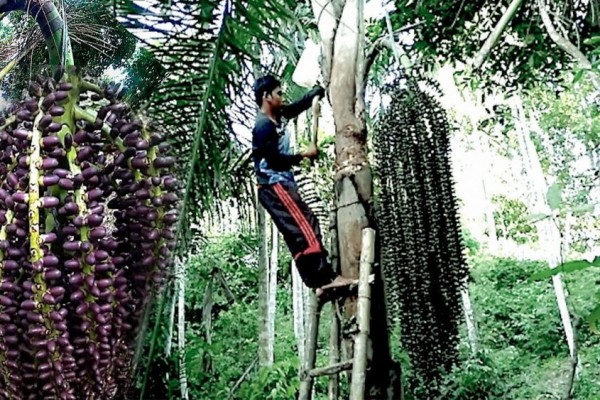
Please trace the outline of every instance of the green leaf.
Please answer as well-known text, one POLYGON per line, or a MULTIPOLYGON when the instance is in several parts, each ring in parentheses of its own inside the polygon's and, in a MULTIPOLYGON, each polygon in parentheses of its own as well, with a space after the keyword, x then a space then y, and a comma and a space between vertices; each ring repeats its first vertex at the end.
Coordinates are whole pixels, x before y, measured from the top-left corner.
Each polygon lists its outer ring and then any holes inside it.
POLYGON ((526 218, 528 218, 526 219, 532 222, 538 222, 540 221, 548 218, 552 216, 551 215, 543 213, 531 213, 533 214, 529 214, 526 218))
POLYGON ((580 81, 582 78, 585 72, 583 69, 580 69, 575 75, 573 80, 573 84, 574 84, 580 81))
POLYGON ((600 258, 598 257, 592 262, 584 260, 571 261, 563 264, 553 269, 549 268, 534 274, 527 280, 531 281, 535 281, 544 280, 553 276, 557 275, 561 273, 570 273, 590 267, 600 267, 600 258))
POLYGON ((549 187, 546 197, 548 204, 552 210, 556 210, 556 209, 560 208, 562 201, 562 185, 558 184, 554 184, 549 187))
POLYGON ((597 327, 597 323, 600 319, 600 305, 599 305, 594 308, 590 314, 586 319, 590 326, 590 330, 594 333, 596 334, 600 334, 600 332, 597 327))
POLYGON ((587 39, 584 42, 584 44, 589 45, 596 45, 600 44, 600 36, 594 36, 594 37, 587 39))
POLYGON ((544 280, 551 277, 561 272, 554 269, 549 269, 549 268, 529 276, 531 277, 527 280, 531 282, 534 281, 544 280))
POLYGON ((586 204, 581 206, 575 207, 572 209, 573 215, 578 216, 580 216, 594 211, 596 204, 586 204))
POLYGON ((577 261, 573 261, 565 263, 557 268, 562 268, 562 272, 566 273, 570 273, 576 271, 584 269, 591 266, 595 266, 594 264, 589 262, 585 260, 581 260, 577 261))

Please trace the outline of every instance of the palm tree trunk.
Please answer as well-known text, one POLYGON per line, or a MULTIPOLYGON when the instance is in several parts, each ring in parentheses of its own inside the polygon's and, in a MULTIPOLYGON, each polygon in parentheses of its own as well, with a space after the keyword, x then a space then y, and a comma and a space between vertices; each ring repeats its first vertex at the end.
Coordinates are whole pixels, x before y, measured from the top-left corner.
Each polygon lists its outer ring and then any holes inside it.
POLYGON ((272 359, 270 359, 269 350, 268 299, 269 286, 268 245, 268 236, 265 209, 259 204, 257 210, 258 215, 259 245, 259 294, 258 298, 259 306, 259 367, 272 366, 272 359))
MULTIPOLYGON (((174 324, 175 318, 176 302, 177 304, 175 295, 177 291, 177 284, 173 284, 173 290, 174 294, 169 296, 168 295, 170 303, 168 309, 167 337, 165 345, 165 357, 168 361, 171 356, 171 352, 173 341, 174 324)), ((168 294, 171 289, 170 285, 164 289, 168 294)), ((168 372, 165 379, 170 380, 170 374, 168 372)))
MULTIPOLYGON (((535 194, 532 207, 538 212, 549 215, 552 213, 546 201, 546 195, 548 188, 537 152, 530 136, 530 126, 527 121, 524 109, 520 98, 516 97, 512 101, 513 115, 517 116, 515 120, 520 148, 525 164, 525 170, 529 171, 528 175, 535 194)), ((537 223, 538 231, 543 250, 550 268, 556 268, 562 261, 561 252, 562 242, 559 230, 553 218, 546 218, 537 223)), ((552 279, 562 323, 569 349, 570 356, 575 358, 576 346, 574 338, 574 330, 566 299, 567 298, 562 281, 561 275, 554 275, 552 279)))
POLYGON ((292 267, 293 301, 293 308, 294 330, 297 346, 300 366, 304 365, 305 349, 304 342, 305 344, 305 317, 304 302, 303 283, 296 268, 295 264, 292 260, 292 267))
MULTIPOLYGON (((329 84, 328 93, 334 116, 336 157, 335 195, 338 208, 336 222, 338 233, 338 244, 342 275, 358 279, 362 229, 375 226, 372 206, 372 172, 367 156, 364 93, 365 60, 364 49, 364 0, 347 0, 343 2, 330 2, 323 0, 312 0, 312 6, 322 39, 324 52, 323 76, 329 84)), ((387 390, 390 385, 391 360, 381 270, 375 269, 376 278, 373 289, 371 329, 368 343, 370 368, 367 375, 365 398, 398 398, 397 394, 387 390)), ((349 298, 345 305, 347 318, 356 315, 357 298, 349 298)), ((348 353, 352 355, 352 343, 346 339, 344 346, 348 353)))
POLYGON ((187 380, 185 356, 186 352, 185 351, 185 266, 183 262, 177 260, 176 265, 177 270, 176 274, 178 286, 178 343, 179 365, 179 374, 181 399, 188 400, 187 380))
POLYGON ((487 185, 486 181, 490 175, 490 165, 489 163, 492 159, 490 153, 487 149, 489 148, 488 143, 484 143, 486 139, 481 131, 477 130, 477 125, 474 121, 473 126, 475 136, 475 141, 479 148, 479 152, 482 156, 480 160, 482 165, 480 165, 481 182, 484 202, 484 210, 488 235, 488 249, 491 254, 495 254, 498 248, 498 240, 496 227, 493 212, 493 204, 489 195, 488 185, 487 185))
POLYGON ((268 328, 269 330, 268 345, 269 358, 272 364, 274 360, 275 323, 276 317, 276 306, 277 284, 278 263, 279 235, 277 228, 274 222, 272 222, 271 246, 271 255, 269 272, 268 297, 268 328))
MULTIPOLYGON (((204 330, 205 341, 209 346, 212 342, 212 338, 211 331, 212 323, 213 295, 213 286, 215 279, 215 273, 213 272, 210 277, 209 282, 207 283, 203 299, 202 308, 202 326, 204 330)), ((211 368, 211 361, 208 355, 201 349, 200 365, 197 366, 198 369, 205 372, 209 372, 211 368)))
POLYGON ((474 315, 473 309, 468 289, 468 285, 465 284, 465 288, 461 291, 461 295, 466 324, 469 343, 472 353, 475 354, 477 353, 477 332, 474 315))

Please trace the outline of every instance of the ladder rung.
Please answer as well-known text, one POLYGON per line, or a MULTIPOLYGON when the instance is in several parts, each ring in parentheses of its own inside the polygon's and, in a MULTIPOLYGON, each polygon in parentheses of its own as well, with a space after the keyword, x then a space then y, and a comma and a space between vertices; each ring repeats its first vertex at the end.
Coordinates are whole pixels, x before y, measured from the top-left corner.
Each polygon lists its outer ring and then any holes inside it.
POLYGON ((340 372, 352 369, 353 361, 351 360, 346 361, 324 367, 318 368, 313 369, 308 372, 308 377, 314 377, 328 375, 332 375, 340 373, 340 372))

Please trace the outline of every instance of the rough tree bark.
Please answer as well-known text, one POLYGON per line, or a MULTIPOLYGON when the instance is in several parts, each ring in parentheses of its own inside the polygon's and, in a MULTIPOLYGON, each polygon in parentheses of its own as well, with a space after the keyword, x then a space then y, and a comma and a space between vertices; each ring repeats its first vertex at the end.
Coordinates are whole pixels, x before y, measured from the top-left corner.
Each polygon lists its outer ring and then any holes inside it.
MULTIPOLYGON (((364 111, 364 77, 365 73, 363 0, 312 0, 312 8, 317 21, 323 44, 323 75, 328 83, 328 94, 333 110, 336 133, 335 141, 336 159, 335 193, 337 208, 338 246, 342 275, 358 279, 362 230, 366 227, 376 227, 372 205, 372 172, 367 156, 367 136, 364 111)), ((365 399, 399 398, 397 394, 389 389, 392 366, 389 348, 389 340, 381 271, 377 267, 374 271, 376 278, 373 287, 373 303, 370 338, 367 351, 370 368, 367 375, 365 399)), ((356 297, 346 300, 346 318, 356 315, 356 297)), ((352 354, 351 344, 346 340, 344 344, 348 354, 352 354)))

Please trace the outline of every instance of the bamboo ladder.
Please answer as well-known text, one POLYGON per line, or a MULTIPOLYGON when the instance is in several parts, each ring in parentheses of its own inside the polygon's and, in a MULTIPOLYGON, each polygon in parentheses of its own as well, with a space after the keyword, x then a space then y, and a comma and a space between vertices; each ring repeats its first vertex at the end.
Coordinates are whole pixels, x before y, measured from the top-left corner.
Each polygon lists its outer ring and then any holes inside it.
MULTIPOLYGON (((358 290, 358 300, 356 316, 357 329, 352 332, 354 343, 353 359, 340 361, 339 348, 340 322, 337 305, 341 298, 332 301, 333 317, 331 322, 330 349, 329 366, 320 368, 315 368, 318 343, 318 330, 322 308, 325 302, 318 300, 315 294, 311 293, 309 305, 310 312, 308 334, 306 341, 304 364, 300 375, 301 383, 298 400, 311 400, 314 378, 321 376, 330 376, 329 387, 329 400, 335 400, 339 398, 339 374, 345 371, 352 370, 350 392, 350 400, 363 400, 364 398, 367 363, 367 343, 370 330, 371 283, 373 279, 371 272, 374 261, 375 231, 370 228, 364 228, 362 232, 362 236, 359 278, 357 282, 358 290)), ((338 258, 336 246, 331 246, 332 263, 338 258)), ((337 243, 337 236, 333 225, 330 238, 332 243, 337 243)))

